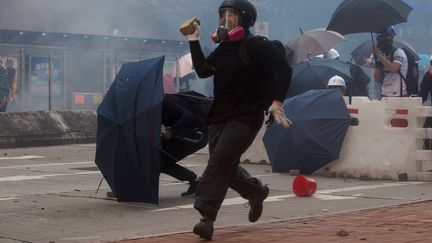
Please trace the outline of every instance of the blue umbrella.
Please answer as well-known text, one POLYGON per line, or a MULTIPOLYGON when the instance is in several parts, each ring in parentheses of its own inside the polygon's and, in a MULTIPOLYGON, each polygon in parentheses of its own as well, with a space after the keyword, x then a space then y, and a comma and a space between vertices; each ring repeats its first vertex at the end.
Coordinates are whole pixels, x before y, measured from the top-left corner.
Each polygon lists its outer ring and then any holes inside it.
POLYGON ((289 90, 287 96, 288 97, 292 97, 296 95, 301 94, 307 91, 314 89, 326 89, 328 81, 332 76, 338 75, 342 77, 347 81, 351 79, 350 64, 342 61, 331 59, 317 58, 311 60, 292 65, 293 72, 289 90))
POLYGON ((419 57, 420 58, 419 63, 419 69, 421 70, 425 70, 432 59, 432 56, 425 54, 420 54, 419 57))
POLYGON ((142 61, 127 63, 123 65, 97 111, 98 117, 97 131, 96 154, 95 162, 99 168, 107 182, 119 201, 135 201, 153 203, 158 203, 159 175, 160 170, 159 161, 160 132, 161 124, 161 104, 163 97, 163 90, 162 73, 164 57, 160 57, 142 61))
POLYGON ((287 116, 293 120, 293 126, 287 129, 274 125, 268 127, 264 135, 263 140, 272 168, 273 172, 288 172, 291 170, 298 170, 303 174, 310 174, 335 160, 339 158, 339 154, 346 134, 351 121, 347 108, 339 90, 330 89, 332 90, 312 90, 305 93, 288 99, 284 101, 284 109, 287 116))

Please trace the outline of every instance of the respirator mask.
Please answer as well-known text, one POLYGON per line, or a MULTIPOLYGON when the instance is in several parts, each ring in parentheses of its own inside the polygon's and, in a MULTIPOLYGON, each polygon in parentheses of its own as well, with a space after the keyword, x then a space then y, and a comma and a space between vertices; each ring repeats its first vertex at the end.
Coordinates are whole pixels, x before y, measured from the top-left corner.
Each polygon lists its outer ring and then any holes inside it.
POLYGON ((382 35, 378 35, 376 39, 377 41, 377 48, 385 54, 387 55, 391 54, 391 53, 393 49, 393 38, 392 36, 382 35))
POLYGON ((237 10, 230 8, 223 8, 219 10, 219 20, 218 27, 211 37, 215 43, 220 43, 224 41, 238 41, 244 39, 246 35, 246 31, 241 25, 241 20, 240 15, 237 10))

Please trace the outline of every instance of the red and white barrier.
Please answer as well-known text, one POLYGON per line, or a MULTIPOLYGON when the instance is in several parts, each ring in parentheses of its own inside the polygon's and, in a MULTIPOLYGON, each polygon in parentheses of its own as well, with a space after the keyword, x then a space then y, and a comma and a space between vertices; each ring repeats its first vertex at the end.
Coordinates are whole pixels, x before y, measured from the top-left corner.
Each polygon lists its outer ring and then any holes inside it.
POLYGON ((429 135, 423 125, 426 116, 432 116, 432 107, 426 106, 422 106, 421 98, 417 97, 389 98, 384 98, 380 101, 371 101, 366 97, 353 97, 351 105, 347 104, 350 113, 353 118, 358 120, 358 125, 349 127, 339 159, 331 163, 326 169, 331 173, 335 173, 339 176, 359 178, 384 179, 388 179, 397 180, 401 179, 416 180, 432 180, 432 172, 428 172, 432 167, 432 150, 423 150, 423 138, 432 138, 432 128, 429 135))
MULTIPOLYGON (((340 176, 356 178, 385 179, 397 180, 401 179, 416 180, 432 180, 432 172, 428 171, 432 169, 432 150, 423 150, 423 139, 432 137, 432 128, 427 129, 423 128, 425 118, 432 115, 432 106, 423 106, 420 97, 384 98, 380 101, 371 101, 366 97, 352 97, 352 105, 348 105, 348 99, 346 99, 347 106, 352 118, 357 119, 358 124, 350 126, 341 151, 340 158, 327 166, 326 171, 340 176)), ((270 163, 263 144, 262 138, 266 128, 263 126, 252 145, 241 158, 241 162, 260 163, 270 163)))

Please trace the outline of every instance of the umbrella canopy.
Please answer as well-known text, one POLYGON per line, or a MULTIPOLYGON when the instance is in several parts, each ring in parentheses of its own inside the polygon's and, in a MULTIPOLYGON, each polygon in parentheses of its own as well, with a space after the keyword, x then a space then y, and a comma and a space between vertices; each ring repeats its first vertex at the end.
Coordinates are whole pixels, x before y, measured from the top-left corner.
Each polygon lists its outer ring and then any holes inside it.
POLYGON ((327 87, 328 80, 335 75, 339 75, 346 80, 351 79, 350 64, 342 61, 331 59, 316 58, 311 60, 292 65, 293 72, 289 90, 287 96, 288 97, 292 97, 296 95, 301 94, 309 90, 316 89, 326 89, 327 87))
POLYGON ((286 115, 292 119, 293 124, 289 129, 285 129, 279 126, 273 125, 267 128, 263 138, 264 145, 274 172, 288 172, 291 170, 299 170, 301 174, 310 174, 335 160, 339 158, 339 154, 347 131, 351 120, 343 98, 338 90, 312 90, 284 101, 284 108, 286 115))
MULTIPOLYGON (((371 40, 369 40, 362 43, 351 52, 352 58, 355 63, 361 65, 366 66, 370 66, 370 65, 372 58, 372 53, 373 45, 371 40)), ((406 49, 406 54, 408 57, 412 57, 412 59, 419 60, 420 60, 420 58, 417 54, 414 48, 409 44, 405 42, 399 41, 394 41, 394 46, 397 48, 404 48, 405 51, 406 49)))
POLYGON ((314 56, 326 53, 340 41, 345 40, 343 36, 336 32, 332 31, 328 31, 323 28, 318 28, 303 33, 285 46, 294 52, 293 62, 296 63, 309 59, 314 56))
POLYGON ((161 104, 163 97, 162 70, 163 70, 164 57, 160 57, 142 61, 123 64, 118 74, 97 111, 98 117, 97 131, 96 154, 95 162, 112 190, 115 194, 118 201, 133 201, 153 203, 158 203, 159 167, 159 154, 161 121, 161 104))
POLYGON ((425 54, 420 54, 419 57, 420 57, 419 62, 419 69, 421 70, 425 70, 430 63, 431 59, 432 61, 432 56, 425 54))
POLYGON ((377 33, 385 28, 399 23, 406 22, 409 14, 413 8, 400 0, 344 0, 337 8, 333 14, 328 25, 327 30, 330 30, 338 32, 343 35, 352 33, 371 32, 377 33))

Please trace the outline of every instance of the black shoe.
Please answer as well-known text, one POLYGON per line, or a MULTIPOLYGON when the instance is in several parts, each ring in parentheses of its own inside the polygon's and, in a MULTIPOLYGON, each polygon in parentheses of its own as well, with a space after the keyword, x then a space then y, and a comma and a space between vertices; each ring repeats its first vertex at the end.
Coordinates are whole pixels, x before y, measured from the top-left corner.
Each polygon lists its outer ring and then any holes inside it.
POLYGON ((193 233, 207 240, 212 240, 213 232, 214 230, 213 225, 213 221, 209 219, 205 218, 202 218, 199 223, 195 225, 193 229, 193 233))
POLYGON ((249 221, 252 222, 256 222, 261 216, 263 209, 263 202, 267 197, 269 194, 269 189, 265 184, 262 194, 258 197, 254 198, 250 200, 249 201, 250 208, 249 215, 249 221))
POLYGON ((198 187, 199 181, 199 177, 198 179, 188 184, 190 184, 190 185, 186 192, 181 193, 181 196, 184 197, 191 197, 195 196, 197 185, 198 187))

